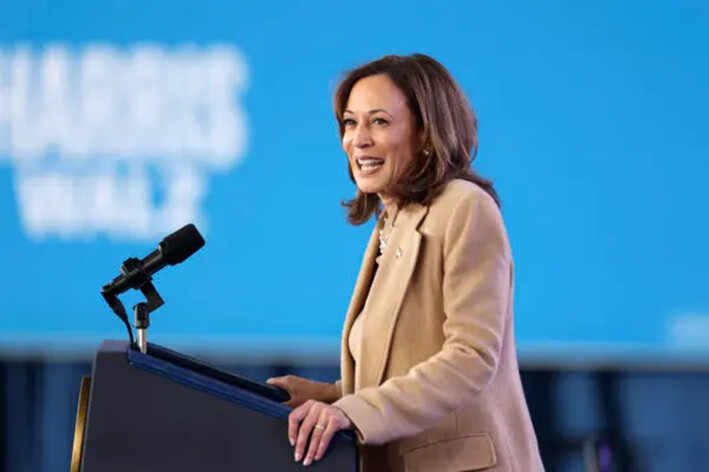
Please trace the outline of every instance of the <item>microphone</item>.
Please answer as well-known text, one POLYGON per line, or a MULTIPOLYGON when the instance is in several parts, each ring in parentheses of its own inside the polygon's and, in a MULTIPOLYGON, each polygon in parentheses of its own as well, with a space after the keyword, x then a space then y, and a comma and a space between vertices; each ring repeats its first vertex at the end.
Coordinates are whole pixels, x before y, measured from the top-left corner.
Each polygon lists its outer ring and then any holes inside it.
POLYGON ((168 265, 175 265, 181 263, 205 245, 205 241, 194 224, 188 224, 166 237, 159 243, 158 248, 141 260, 133 258, 128 260, 121 268, 121 274, 103 287, 101 293, 112 306, 111 301, 118 295, 130 289, 138 289, 151 280, 151 275, 159 271, 168 265))

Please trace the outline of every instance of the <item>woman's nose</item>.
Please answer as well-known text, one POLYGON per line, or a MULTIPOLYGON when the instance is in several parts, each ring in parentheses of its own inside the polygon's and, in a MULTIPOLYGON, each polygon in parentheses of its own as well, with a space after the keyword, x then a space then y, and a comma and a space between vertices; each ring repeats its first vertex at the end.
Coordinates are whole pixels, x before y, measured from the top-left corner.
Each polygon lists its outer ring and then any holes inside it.
POLYGON ((367 126, 361 124, 355 128, 353 138, 353 144, 357 147, 366 147, 372 145, 372 139, 371 134, 367 126))

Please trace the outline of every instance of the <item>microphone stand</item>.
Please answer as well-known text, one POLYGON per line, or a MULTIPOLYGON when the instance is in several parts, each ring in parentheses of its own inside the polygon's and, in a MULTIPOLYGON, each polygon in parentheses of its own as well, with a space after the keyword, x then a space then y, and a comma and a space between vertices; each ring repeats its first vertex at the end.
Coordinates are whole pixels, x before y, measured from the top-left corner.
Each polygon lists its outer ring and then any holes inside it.
POLYGON ((152 283, 153 282, 147 281, 140 288, 141 292, 145 295, 147 302, 140 302, 133 307, 134 313, 135 325, 137 336, 137 347, 141 353, 147 353, 147 329, 150 324, 150 313, 165 303, 152 283))
POLYGON ((147 353, 147 329, 150 324, 150 313, 165 303, 150 280, 148 280, 140 286, 140 290, 146 296, 146 302, 140 302, 133 307, 134 313, 134 324, 137 334, 137 347, 141 353, 147 353))
POLYGON ((137 336, 137 347, 141 353, 147 353, 147 329, 149 326, 149 313, 147 309, 147 303, 141 302, 134 306, 134 320, 137 336))
POLYGON ((164 301, 152 283, 152 278, 144 269, 140 260, 136 258, 130 258, 124 261, 121 270, 123 274, 135 273, 139 277, 138 288, 146 298, 146 302, 140 302, 133 307, 134 313, 134 324, 137 334, 137 343, 134 343, 132 332, 128 323, 126 314, 123 306, 117 296, 107 292, 108 286, 104 287, 102 294, 116 315, 125 323, 128 330, 132 349, 137 349, 142 353, 147 353, 147 329, 150 324, 150 313, 164 304, 164 301))

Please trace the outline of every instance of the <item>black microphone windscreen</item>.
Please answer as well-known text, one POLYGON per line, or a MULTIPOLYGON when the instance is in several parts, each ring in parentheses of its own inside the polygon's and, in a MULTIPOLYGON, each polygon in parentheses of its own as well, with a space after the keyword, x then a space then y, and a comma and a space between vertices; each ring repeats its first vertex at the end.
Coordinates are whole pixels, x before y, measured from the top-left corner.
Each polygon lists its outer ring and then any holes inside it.
POLYGON ((205 242, 203 238, 197 229, 193 224, 188 224, 163 239, 159 246, 164 258, 171 266, 182 262, 204 246, 205 242))

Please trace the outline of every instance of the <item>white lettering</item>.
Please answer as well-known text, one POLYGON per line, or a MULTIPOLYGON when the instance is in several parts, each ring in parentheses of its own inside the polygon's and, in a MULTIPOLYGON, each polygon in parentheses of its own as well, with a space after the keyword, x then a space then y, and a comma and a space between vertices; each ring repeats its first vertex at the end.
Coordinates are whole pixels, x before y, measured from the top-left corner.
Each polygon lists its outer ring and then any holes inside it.
POLYGON ((101 234, 120 239, 154 239, 189 221, 207 223, 200 206, 208 190, 207 173, 228 171, 238 164, 246 151, 247 123, 239 99, 248 82, 247 66, 238 50, 231 45, 214 45, 203 49, 189 44, 171 50, 157 44, 142 44, 122 49, 108 44, 90 44, 78 51, 62 44, 52 44, 40 49, 24 45, 0 49, 0 161, 9 157, 16 170, 16 190, 23 226, 30 237, 40 241, 54 235, 64 239, 87 239, 101 234))

